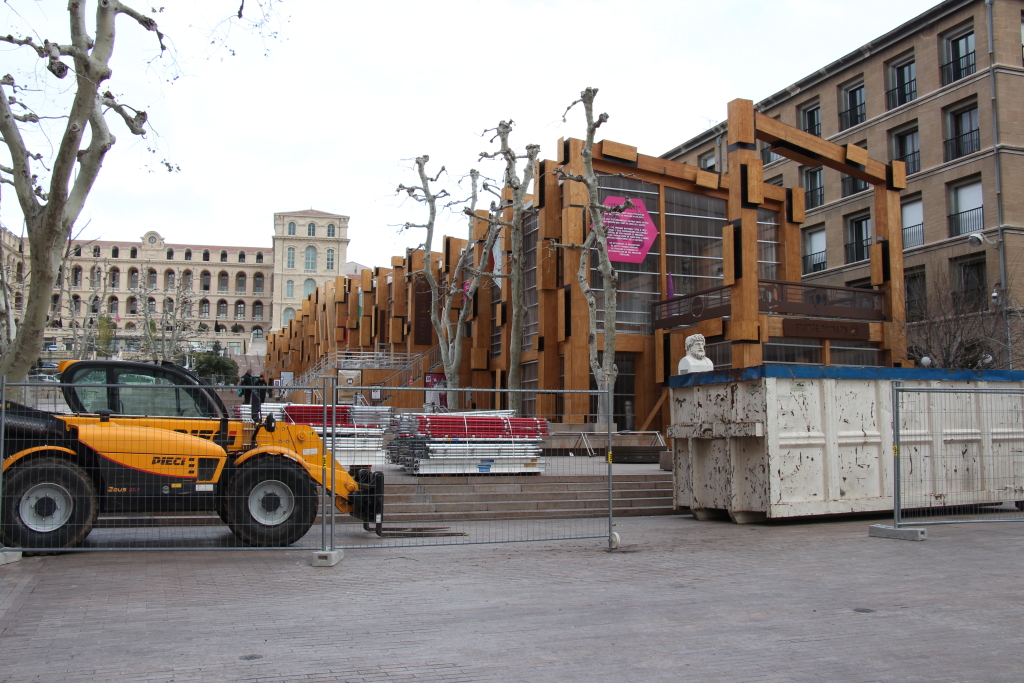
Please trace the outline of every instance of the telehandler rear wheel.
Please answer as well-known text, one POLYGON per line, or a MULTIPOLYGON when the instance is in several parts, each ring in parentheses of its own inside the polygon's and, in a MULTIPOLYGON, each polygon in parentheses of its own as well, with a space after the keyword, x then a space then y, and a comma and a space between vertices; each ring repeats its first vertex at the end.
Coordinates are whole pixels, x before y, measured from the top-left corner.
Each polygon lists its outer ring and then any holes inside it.
POLYGON ((223 507, 227 523, 235 535, 246 544, 264 547, 287 546, 302 538, 313 524, 318 509, 318 497, 314 481, 299 465, 281 456, 260 456, 243 464, 241 468, 228 486, 227 497, 223 507))
POLYGON ((5 476, 2 495, 2 526, 0 532, 4 544, 12 547, 57 549, 79 545, 92 529, 99 511, 98 498, 94 484, 86 472, 74 464, 57 458, 45 458, 8 470, 5 476))

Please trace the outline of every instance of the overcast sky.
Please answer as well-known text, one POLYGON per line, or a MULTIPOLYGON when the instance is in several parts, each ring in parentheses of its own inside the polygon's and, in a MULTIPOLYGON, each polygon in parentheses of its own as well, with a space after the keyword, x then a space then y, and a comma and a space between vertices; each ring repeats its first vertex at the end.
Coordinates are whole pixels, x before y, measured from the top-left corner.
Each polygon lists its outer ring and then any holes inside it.
MULTIPOLYGON (((240 0, 167 0, 165 12, 154 15, 174 46, 175 65, 166 57, 147 67, 156 39, 121 16, 110 87, 123 102, 147 110, 153 131, 142 141, 111 120, 117 138, 78 224, 87 238, 135 240, 151 228, 173 242, 269 247, 273 213, 312 208, 351 216, 349 259, 368 265, 384 265, 423 236, 398 232, 397 224, 422 221, 421 207, 395 197, 397 184, 414 182, 410 159, 428 153, 435 168, 446 166, 452 184, 477 164, 477 153, 493 148, 480 132, 509 117, 515 121, 514 144, 540 143, 543 158, 551 158, 558 137, 584 137, 581 110, 562 122, 561 114, 585 86, 599 87, 598 108, 611 116, 598 136, 637 146, 642 153, 658 156, 724 118, 727 101, 739 97, 761 100, 937 4, 934 0, 472 0, 366 2, 287 0, 280 6, 279 37, 263 40, 257 32, 232 31, 227 43, 236 56, 210 48, 210 24, 236 10, 240 0), (166 158, 182 170, 170 174, 157 162, 166 158)), ((66 0, 6 0, 0 7, 5 32, 18 32, 30 22, 38 37, 67 42, 66 0)), ((43 83, 56 98, 71 81, 56 83, 26 51, 3 46, 1 71, 15 73, 19 83, 43 83)), ((3 187, 0 220, 19 233, 23 222, 12 190, 3 187)), ((462 236, 466 229, 451 218, 445 231, 462 236)))

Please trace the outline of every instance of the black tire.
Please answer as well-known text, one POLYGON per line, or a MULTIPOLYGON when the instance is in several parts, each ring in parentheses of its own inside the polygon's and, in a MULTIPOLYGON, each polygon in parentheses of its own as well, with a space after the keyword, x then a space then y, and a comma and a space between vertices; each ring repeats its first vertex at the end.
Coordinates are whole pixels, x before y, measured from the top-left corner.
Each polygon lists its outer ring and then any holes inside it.
POLYGON ((228 486, 223 507, 227 523, 235 535, 246 544, 261 547, 277 547, 290 546, 306 534, 314 522, 318 507, 317 489, 313 480, 298 464, 281 456, 258 456, 242 465, 228 486))
POLYGON ((95 486, 87 473, 73 463, 56 458, 43 458, 9 470, 5 474, 2 496, 2 524, 0 534, 5 545, 24 548, 57 549, 78 546, 92 530, 99 511, 99 502, 95 486))

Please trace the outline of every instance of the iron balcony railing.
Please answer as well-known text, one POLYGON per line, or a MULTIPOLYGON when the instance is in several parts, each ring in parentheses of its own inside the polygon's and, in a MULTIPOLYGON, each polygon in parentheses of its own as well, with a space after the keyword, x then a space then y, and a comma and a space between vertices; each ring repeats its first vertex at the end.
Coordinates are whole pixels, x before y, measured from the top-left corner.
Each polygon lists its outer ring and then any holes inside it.
POLYGON ((803 274, 807 274, 825 270, 827 266, 826 251, 822 251, 810 254, 803 255, 803 274))
POLYGON ((869 259, 869 254, 870 246, 873 238, 869 237, 864 239, 845 244, 845 255, 847 264, 863 261, 869 259))
POLYGON ((805 208, 809 209, 821 206, 824 202, 824 186, 814 187, 805 190, 805 208))
MULTIPOLYGON (((881 292, 869 289, 823 286, 772 280, 760 280, 758 284, 758 309, 762 312, 781 315, 801 315, 861 320, 883 320, 883 296, 881 292)), ((731 314, 731 288, 723 286, 692 293, 657 303, 652 307, 655 330, 691 325, 699 321, 731 314)))
POLYGON ((851 176, 844 176, 841 181, 842 187, 842 196, 847 197, 870 189, 870 184, 858 178, 851 176))
POLYGON ((980 130, 976 129, 951 138, 944 141, 944 160, 948 162, 954 159, 976 152, 980 150, 980 130))
POLYGON ((866 121, 866 103, 861 103, 850 108, 840 113, 840 130, 845 130, 866 121))
POLYGON ((947 85, 960 79, 975 73, 976 69, 976 53, 972 51, 961 57, 952 60, 942 65, 940 68, 943 85, 947 85))
POLYGON ((916 78, 886 91, 887 109, 893 109, 916 99, 917 95, 916 84, 916 78))
POLYGON ((983 207, 968 210, 952 214, 948 216, 950 236, 953 237, 982 231, 984 227, 983 207))
POLYGON ((811 124, 807 124, 804 129, 806 133, 807 132, 813 135, 820 137, 821 133, 821 126, 819 122, 811 124))
POLYGON ((770 146, 761 148, 761 154, 762 160, 765 165, 769 164, 773 162, 785 158, 780 155, 773 152, 770 146))
POLYGON ((923 224, 924 223, 905 227, 902 229, 903 245, 904 249, 910 248, 922 245, 924 243, 923 234, 923 224))
POLYGON ((907 175, 913 174, 920 171, 920 151, 914 151, 893 160, 903 161, 906 166, 906 171, 907 175))

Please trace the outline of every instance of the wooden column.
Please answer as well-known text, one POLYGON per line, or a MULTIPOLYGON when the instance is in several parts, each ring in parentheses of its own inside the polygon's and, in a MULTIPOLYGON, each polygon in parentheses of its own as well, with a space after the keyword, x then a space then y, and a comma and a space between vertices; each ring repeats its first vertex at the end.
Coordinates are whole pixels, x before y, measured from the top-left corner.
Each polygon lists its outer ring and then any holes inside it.
POLYGON ((731 285, 731 317, 726 336, 732 343, 732 366, 738 368, 760 365, 762 361, 758 319, 758 273, 757 208, 763 200, 763 166, 756 150, 753 101, 738 99, 728 104, 728 137, 729 193, 727 217, 730 222, 723 230, 723 272, 725 285, 731 285))
MULTIPOLYGON (((890 367, 896 364, 906 365, 905 301, 901 207, 899 191, 877 183, 874 187, 874 228, 875 242, 871 245, 870 254, 871 283, 882 291, 884 296, 883 311, 885 315, 883 326, 883 347, 885 351, 885 364, 890 367)), ((893 162, 893 166, 903 166, 902 162, 893 162)))

